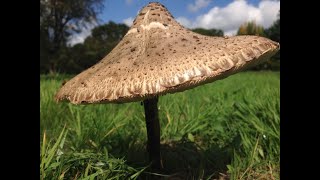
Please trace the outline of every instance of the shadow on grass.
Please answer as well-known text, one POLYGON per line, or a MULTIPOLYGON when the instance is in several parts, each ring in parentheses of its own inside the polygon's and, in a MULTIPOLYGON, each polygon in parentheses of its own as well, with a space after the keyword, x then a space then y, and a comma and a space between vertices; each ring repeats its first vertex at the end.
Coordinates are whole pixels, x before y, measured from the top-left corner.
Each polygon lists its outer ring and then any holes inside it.
MULTIPOLYGON (((226 166, 231 162, 232 151, 230 147, 219 148, 218 146, 212 146, 208 148, 203 149, 195 143, 190 141, 183 139, 179 141, 161 142, 161 153, 162 159, 163 169, 155 173, 161 174, 162 179, 205 179, 209 177, 213 179, 218 178, 226 174, 227 168, 226 166)), ((142 143, 138 143, 129 147, 126 152, 119 153, 119 150, 116 154, 111 152, 114 156, 119 158, 123 157, 127 160, 127 164, 133 167, 142 167, 148 165, 148 154, 146 149, 146 145, 142 143)), ((139 179, 155 179, 148 176, 148 175, 151 170, 147 168, 143 174, 139 176, 139 179)))

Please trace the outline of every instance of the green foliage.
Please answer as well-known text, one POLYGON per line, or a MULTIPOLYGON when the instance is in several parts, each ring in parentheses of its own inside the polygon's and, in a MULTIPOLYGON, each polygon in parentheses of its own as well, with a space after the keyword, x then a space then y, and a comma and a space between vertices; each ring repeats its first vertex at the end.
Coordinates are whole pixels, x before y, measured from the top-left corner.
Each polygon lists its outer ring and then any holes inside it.
MULTIPOLYGON (((279 179, 280 151, 279 145, 280 129, 279 73, 271 72, 244 72, 232 76, 225 79, 180 93, 170 94, 160 97, 159 102, 159 111, 161 131, 161 148, 164 170, 160 172, 160 176, 196 179, 227 178, 236 179, 279 179)), ((98 179, 121 179, 138 178, 143 179, 150 173, 145 169, 148 165, 146 149, 146 131, 143 107, 139 102, 120 104, 105 104, 78 106, 65 103, 57 103, 53 101, 53 96, 64 80, 72 77, 67 75, 41 76, 40 85, 40 163, 41 176, 45 179, 76 179, 94 177, 98 179)))
MULTIPOLYGON (((232 125, 234 129, 237 129, 241 142, 238 146, 242 149, 236 153, 228 172, 232 174, 231 179, 256 179, 262 174, 256 172, 262 171, 267 180, 275 177, 279 178, 278 170, 274 172, 266 170, 271 166, 272 162, 279 162, 280 160, 280 119, 279 115, 280 113, 279 109, 274 107, 279 107, 279 100, 270 101, 265 103, 252 101, 251 104, 248 99, 243 99, 243 104, 238 103, 234 104, 235 111, 230 116, 230 121, 239 121, 238 123, 232 125), (246 156, 250 155, 249 158, 246 156), (270 152, 273 153, 266 154, 270 152)), ((269 90, 270 96, 279 96, 279 92, 274 92, 269 90)), ((279 166, 274 164, 273 164, 273 166, 279 166)))
POLYGON ((66 131, 65 133, 65 128, 63 128, 63 129, 59 136, 57 140, 52 147, 50 144, 50 142, 48 143, 46 139, 46 135, 45 132, 44 132, 41 150, 40 159, 40 175, 41 179, 45 179, 48 176, 54 176, 52 175, 56 172, 55 171, 60 164, 60 162, 59 160, 61 156, 64 153, 60 150, 63 148, 67 133, 66 131))
POLYGON ((216 29, 208 29, 198 28, 194 28, 196 29, 192 29, 192 31, 203 35, 212 36, 224 36, 224 34, 222 30, 216 29))
POLYGON ((115 158, 108 154, 107 149, 102 153, 89 150, 79 152, 75 152, 69 151, 64 152, 63 146, 67 135, 67 131, 63 128, 56 142, 52 145, 46 142, 46 133, 44 133, 43 138, 41 150, 40 161, 40 179, 107 179, 136 179, 141 173, 145 168, 135 169, 126 165, 124 158, 115 158))
MULTIPOLYGON (((280 43, 280 11, 279 9, 278 19, 274 22, 272 26, 265 30, 265 34, 266 34, 269 39, 270 37, 270 39, 280 43)), ((270 63, 273 63, 275 65, 279 65, 278 69, 280 69, 280 49, 272 58, 270 62, 270 63)), ((273 64, 269 64, 271 65, 273 64)))
POLYGON ((67 38, 73 33, 77 32, 81 32, 82 27, 86 25, 84 24, 93 22, 97 20, 97 14, 102 10, 103 6, 103 0, 40 0, 40 71, 46 73, 50 71, 57 71, 58 62, 59 54, 65 52, 60 48, 66 48, 67 38))
POLYGON ((264 28, 263 27, 258 25, 253 21, 249 22, 247 22, 241 25, 238 30, 237 35, 250 35, 265 36, 264 32, 264 28))
POLYGON ((272 26, 265 30, 265 33, 269 39, 270 38, 272 40, 280 43, 280 12, 279 10, 278 18, 273 24, 272 26))
MULTIPOLYGON (((80 65, 87 63, 86 66, 82 66, 83 68, 87 68, 93 65, 93 61, 95 63, 99 61, 109 53, 121 40, 130 28, 124 24, 117 24, 111 21, 107 24, 105 24, 97 27, 92 30, 92 35, 87 38, 86 39, 83 45, 84 45, 85 49, 85 53, 87 56, 91 56, 91 62, 86 59, 82 58, 82 60, 79 60, 80 65)), ((75 53, 79 53, 76 50, 75 53)))
POLYGON ((78 73, 90 67, 99 61, 109 53, 120 41, 129 29, 125 24, 117 24, 111 21, 108 23, 97 27, 92 30, 92 35, 85 39, 84 43, 74 45, 73 47, 62 48, 56 60, 58 72, 67 73, 78 73))

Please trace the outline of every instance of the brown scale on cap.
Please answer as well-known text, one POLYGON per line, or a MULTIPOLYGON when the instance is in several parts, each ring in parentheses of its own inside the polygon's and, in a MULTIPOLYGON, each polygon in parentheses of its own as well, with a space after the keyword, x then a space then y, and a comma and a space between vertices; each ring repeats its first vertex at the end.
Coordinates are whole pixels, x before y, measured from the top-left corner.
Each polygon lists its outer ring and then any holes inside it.
POLYGON ((74 104, 101 103, 116 102, 125 102, 140 101, 152 97, 182 91, 229 76, 246 68, 268 60, 272 56, 279 50, 279 44, 266 38, 255 36, 211 37, 201 35, 193 32, 185 28, 175 21, 173 17, 167 9, 161 3, 150 3, 141 10, 134 21, 133 25, 118 45, 106 56, 99 62, 90 68, 84 71, 63 85, 63 86, 56 95, 56 100, 67 100, 74 104))

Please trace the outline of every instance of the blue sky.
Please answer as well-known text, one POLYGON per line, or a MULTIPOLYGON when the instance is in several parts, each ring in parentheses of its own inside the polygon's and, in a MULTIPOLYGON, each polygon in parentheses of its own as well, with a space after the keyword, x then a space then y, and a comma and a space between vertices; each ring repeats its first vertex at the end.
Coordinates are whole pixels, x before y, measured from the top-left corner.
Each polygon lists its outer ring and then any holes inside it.
MULTIPOLYGON (((193 28, 200 27, 209 29, 214 28, 223 30, 226 35, 235 35, 238 28, 242 23, 253 20, 266 28, 272 25, 272 23, 276 20, 280 7, 280 1, 274 0, 157 0, 167 7, 167 8, 176 19, 181 24, 188 28, 193 28)), ((101 14, 98 16, 100 21, 97 23, 90 24, 82 33, 72 36, 70 40, 70 44, 81 43, 85 38, 91 34, 91 29, 99 24, 103 24, 109 21, 113 21, 117 23, 124 23, 130 26, 139 10, 150 2, 149 0, 105 0, 105 6, 101 14)))
MULTIPOLYGON (((102 13, 99 17, 104 23, 111 20, 118 23, 122 23, 124 19, 126 19, 129 17, 134 17, 141 8, 150 2, 149 0, 108 0, 104 3, 105 7, 102 13)), ((159 2, 166 6, 171 13, 174 17, 178 17, 182 16, 190 19, 194 19, 196 17, 209 11, 213 7, 217 6, 219 7, 223 7, 229 4, 233 0, 203 0, 203 2, 207 2, 209 4, 201 8, 197 11, 192 11, 187 7, 190 5, 195 4, 196 0, 160 0, 156 1, 159 2)), ((260 0, 247 0, 248 3, 257 6, 260 0)))

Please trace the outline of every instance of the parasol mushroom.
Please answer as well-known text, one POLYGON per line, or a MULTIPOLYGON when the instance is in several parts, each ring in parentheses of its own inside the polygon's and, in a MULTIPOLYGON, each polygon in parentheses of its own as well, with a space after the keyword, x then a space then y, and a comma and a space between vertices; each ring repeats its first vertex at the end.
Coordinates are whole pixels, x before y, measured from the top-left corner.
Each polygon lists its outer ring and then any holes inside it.
POLYGON ((131 28, 114 49, 99 62, 81 73, 65 83, 57 93, 55 97, 57 101, 67 100, 74 104, 113 103, 122 103, 138 101, 143 101, 145 113, 148 141, 149 160, 152 162, 152 168, 157 169, 161 168, 160 159, 160 129, 157 104, 159 96, 168 93, 180 92, 207 83, 224 78, 235 73, 265 61, 275 54, 279 49, 279 44, 264 37, 252 36, 217 37, 209 37, 195 33, 185 28, 175 21, 173 17, 170 13, 162 4, 156 2, 150 3, 141 10, 135 19, 131 28))

